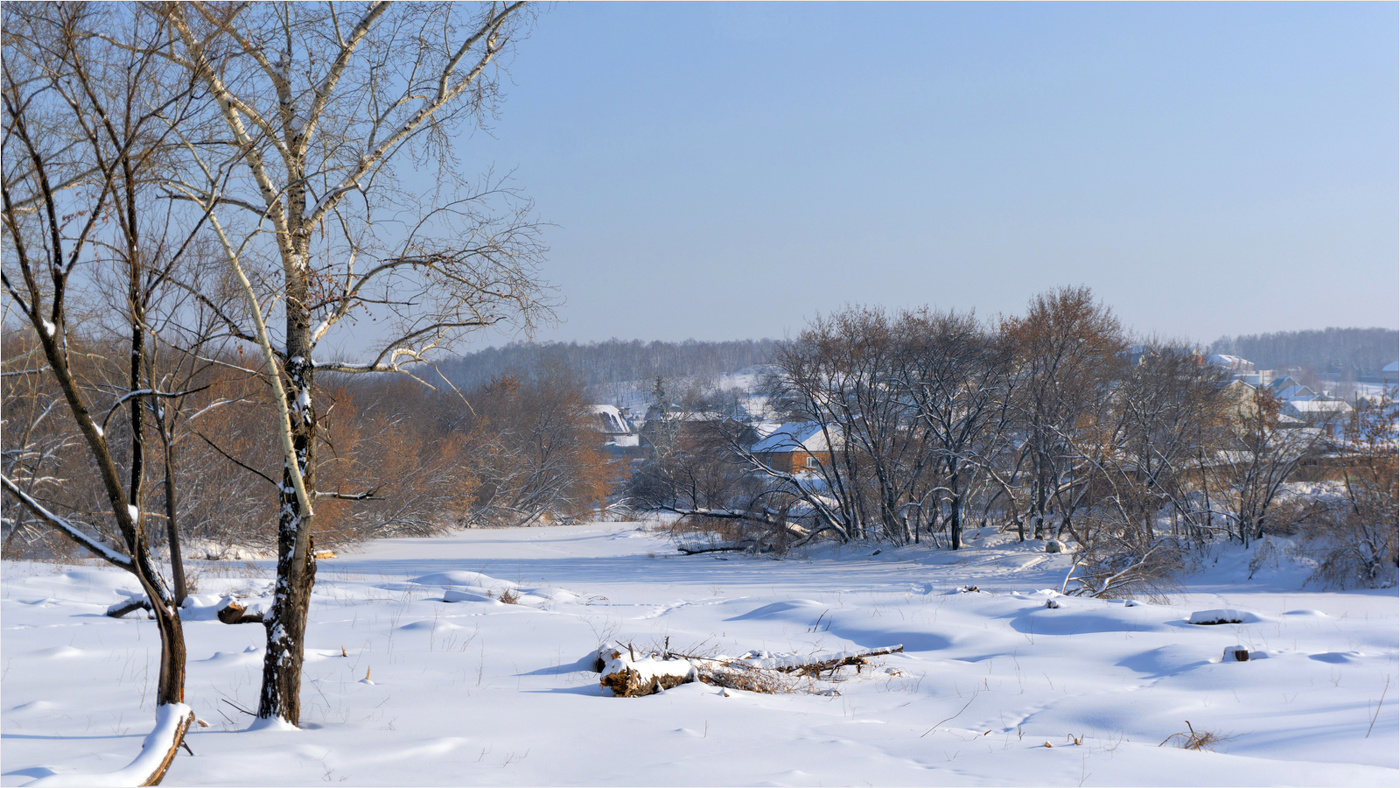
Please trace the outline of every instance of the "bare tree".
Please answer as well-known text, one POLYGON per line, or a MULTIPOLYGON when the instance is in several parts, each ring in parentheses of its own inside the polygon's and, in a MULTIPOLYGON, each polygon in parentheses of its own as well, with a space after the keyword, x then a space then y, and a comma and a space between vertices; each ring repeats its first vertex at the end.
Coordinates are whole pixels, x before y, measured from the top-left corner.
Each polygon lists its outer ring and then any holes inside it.
POLYGON ((1077 459, 1071 445, 1084 417, 1106 407, 1113 381, 1119 378, 1126 344, 1121 327, 1111 310, 1096 301, 1088 288, 1063 288, 1033 297, 1026 316, 1008 320, 1003 328, 1016 347, 1016 363, 1026 378, 1017 402, 1026 433, 1022 445, 1031 478, 1030 505, 1035 539, 1045 536, 1045 523, 1057 506, 1062 526, 1069 522, 1087 490, 1089 466, 1077 459))
POLYGON ((893 319, 878 309, 851 309, 817 320, 795 340, 780 349, 768 387, 778 408, 793 420, 817 425, 830 452, 815 458, 813 472, 831 502, 829 527, 848 538, 885 538, 899 543, 908 538, 904 504, 925 499, 931 479, 928 426, 916 418, 899 380, 899 368, 914 340, 909 334, 917 328, 909 320, 893 319))
POLYGON ((529 204, 492 175, 473 185, 455 174, 451 133, 466 120, 481 120, 494 112, 498 91, 492 65, 521 29, 523 4, 374 4, 173 4, 148 7, 171 25, 179 41, 167 54, 198 81, 210 99, 202 122, 182 128, 189 174, 169 182, 171 195, 210 213, 210 222, 247 302, 238 313, 226 313, 228 332, 259 347, 284 454, 278 525, 278 581, 267 621, 267 644, 258 716, 297 722, 304 632, 315 568, 311 536, 317 490, 318 371, 353 373, 400 371, 475 329, 508 321, 529 325, 545 309, 534 265, 542 252, 529 204), (367 315, 380 323, 378 346, 361 360, 334 361, 322 349, 367 315), (397 179, 392 162, 431 171, 425 188, 413 188, 413 178, 397 179))
POLYGON ((1218 452, 1219 425, 1228 406, 1222 374, 1189 349, 1154 343, 1140 348, 1138 360, 1114 386, 1107 406, 1089 414, 1067 444, 1087 481, 1080 497, 1085 505, 1080 517, 1064 526, 1078 546, 1064 590, 1099 596, 1136 592, 1157 593, 1170 585, 1174 574, 1184 568, 1187 535, 1199 541, 1208 531, 1207 512, 1196 505, 1193 484, 1199 456, 1218 452), (1164 515, 1174 524, 1169 531, 1158 527, 1164 515))
MULTIPOLYGON (((146 595, 160 635, 160 666, 157 693, 158 729, 168 736, 166 757, 152 767, 147 784, 161 780, 194 714, 184 705, 185 643, 176 602, 150 551, 145 512, 145 402, 166 393, 146 388, 143 364, 149 332, 144 318, 159 276, 145 258, 143 212, 153 174, 166 150, 168 121, 181 115, 192 97, 188 85, 170 81, 155 53, 163 33, 161 24, 132 21, 122 9, 16 3, 5 8, 3 204, 5 294, 32 331, 43 359, 17 372, 48 375, 60 393, 100 483, 111 524, 86 523, 37 497, 32 483, 26 490, 6 474, 2 485, 39 522, 136 577, 146 595), (128 361, 119 385, 108 389, 74 363, 73 305, 108 255, 114 258, 127 298, 118 306, 128 332, 128 361), (94 31, 114 27, 125 30, 118 46, 100 45, 94 31), (112 422, 126 408, 125 441, 120 440, 112 422)), ((162 238, 168 230, 156 226, 153 234, 162 238)))
POLYGON ((908 332, 916 343, 906 353, 907 360, 900 370, 900 383, 929 433, 931 452, 941 470, 938 491, 945 495, 949 505, 949 534, 951 549, 960 549, 966 502, 976 473, 989 459, 983 448, 995 443, 987 439, 1001 425, 997 382, 1008 377, 1011 371, 1009 345, 982 330, 973 316, 951 313, 932 315, 922 314, 905 317, 913 324, 908 332))
POLYGON ((1219 467, 1223 469, 1225 484, 1233 501, 1233 512, 1230 517, 1236 535, 1244 546, 1263 536, 1267 527, 1268 516, 1284 485, 1304 461, 1317 457, 1326 450, 1331 440, 1332 423, 1309 427, 1291 424, 1281 412, 1282 401, 1267 389, 1261 388, 1251 392, 1245 405, 1231 424, 1229 449, 1219 467))

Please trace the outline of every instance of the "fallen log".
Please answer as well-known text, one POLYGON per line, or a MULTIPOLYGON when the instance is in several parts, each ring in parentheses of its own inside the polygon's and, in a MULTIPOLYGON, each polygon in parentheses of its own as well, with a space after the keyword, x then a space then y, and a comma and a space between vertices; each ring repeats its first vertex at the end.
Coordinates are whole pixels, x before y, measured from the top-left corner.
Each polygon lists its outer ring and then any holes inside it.
POLYGON ((699 656, 664 650, 638 659, 630 646, 615 644, 599 647, 590 666, 601 675, 600 684, 618 697, 634 697, 654 694, 681 684, 697 681, 726 688, 765 693, 793 691, 794 685, 789 676, 819 677, 823 673, 833 674, 843 666, 856 666, 858 673, 869 658, 903 651, 902 644, 853 652, 848 651, 804 656, 789 654, 771 655, 766 652, 749 652, 738 658, 719 656, 699 656))
POLYGON ((690 555, 715 552, 743 552, 754 548, 756 543, 751 543, 736 545, 693 545, 683 544, 677 545, 678 551, 686 555, 690 555))
POLYGON ((814 676, 826 671, 834 671, 844 666, 856 666, 858 673, 860 667, 865 665, 867 658, 903 652, 902 644, 854 652, 846 651, 805 656, 787 654, 783 655, 770 655, 765 652, 750 652, 736 659, 720 658, 714 661, 722 663, 723 668, 757 669, 814 676))
POLYGON ((261 610, 250 611, 231 597, 225 599, 217 611, 217 618, 223 623, 232 625, 234 624, 263 623, 263 614, 261 610))

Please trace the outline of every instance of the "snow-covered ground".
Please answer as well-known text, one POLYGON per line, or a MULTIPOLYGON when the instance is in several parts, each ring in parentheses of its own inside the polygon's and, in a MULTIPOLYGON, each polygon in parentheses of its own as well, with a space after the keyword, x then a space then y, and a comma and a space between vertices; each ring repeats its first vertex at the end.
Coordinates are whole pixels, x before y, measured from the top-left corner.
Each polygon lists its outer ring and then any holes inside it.
MULTIPOLYGON (((866 785, 1395 785, 1400 782, 1397 590, 1340 593, 1301 589, 1306 572, 1286 564, 1249 574, 1247 553, 1231 549, 1163 604, 1055 597, 1068 559, 984 530, 959 554, 921 549, 828 548, 784 561, 729 555, 678 556, 665 540, 630 523, 467 532, 434 539, 381 541, 320 565, 309 635, 302 729, 248 729, 260 679, 262 629, 211 620, 219 594, 266 592, 271 564, 202 564, 199 604, 185 628, 190 652, 187 701, 211 727, 193 729, 166 782, 183 785, 866 785), (757 694, 693 683, 643 698, 604 698, 589 665, 602 641, 619 640, 643 651, 668 640, 672 650, 808 654, 903 644, 904 651, 810 688, 826 693, 757 694), (1211 752, 1174 746, 1190 728, 1229 737, 1211 752), (1245 623, 1208 626, 1187 624, 1193 611, 1239 610, 1245 623), (1223 650, 1239 644, 1256 655, 1248 662, 1222 662, 1223 650), (496 600, 506 588, 520 596, 518 605, 496 600)), ((5 562, 0 607, 3 618, 3 786, 54 773, 113 771, 128 763, 153 725, 156 634, 150 621, 107 619, 102 611, 134 583, 106 568, 5 562)))

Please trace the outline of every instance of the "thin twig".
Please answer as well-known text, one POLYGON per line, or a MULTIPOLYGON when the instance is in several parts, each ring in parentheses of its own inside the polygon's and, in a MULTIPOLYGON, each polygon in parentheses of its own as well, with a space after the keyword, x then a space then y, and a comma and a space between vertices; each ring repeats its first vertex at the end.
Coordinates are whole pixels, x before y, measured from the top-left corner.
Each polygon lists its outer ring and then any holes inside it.
POLYGON ((1388 689, 1390 676, 1388 674, 1386 678, 1386 683, 1371 722, 1369 726, 1366 735, 1362 738, 1369 738, 1369 735, 1378 717, 1385 696, 1388 689))
POLYGON ((973 695, 965 705, 955 714, 938 722, 923 734, 919 737, 922 738, 935 730, 939 726, 960 716, 962 712, 966 710, 977 696, 978 693, 974 691, 973 695))

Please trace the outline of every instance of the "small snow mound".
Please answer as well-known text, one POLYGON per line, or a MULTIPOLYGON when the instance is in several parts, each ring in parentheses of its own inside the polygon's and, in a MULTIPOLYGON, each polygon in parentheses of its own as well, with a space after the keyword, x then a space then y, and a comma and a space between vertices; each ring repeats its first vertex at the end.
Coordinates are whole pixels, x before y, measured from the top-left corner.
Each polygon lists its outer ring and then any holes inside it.
POLYGON ((1285 612, 1284 615, 1293 616, 1318 617, 1326 617, 1327 614, 1321 611, 1313 609, 1299 609, 1285 612))
POLYGON ((35 655, 47 658, 70 658, 84 655, 85 651, 66 645, 45 649, 35 652, 35 655))
POLYGON ((793 611, 823 607, 820 603, 809 600, 794 600, 788 601, 776 602, 761 606, 747 613, 725 619, 727 621, 762 620, 781 617, 785 614, 793 611))
POLYGON ((1361 652, 1353 651, 1346 652, 1326 652, 1310 655, 1310 659, 1332 664, 1346 664, 1355 662, 1359 659, 1364 656, 1361 652))
POLYGON ((261 662, 262 658, 261 653, 257 652, 252 653, 245 651, 235 652, 215 651, 212 656, 201 660, 191 660, 197 662, 206 662, 227 664, 225 666, 238 665, 251 665, 261 662))
POLYGON ((1255 623, 1260 620, 1258 616, 1250 612, 1233 609, 1213 609, 1193 612, 1187 622, 1196 625, 1211 625, 1249 623, 1255 623))
POLYGON ((410 582, 421 585, 449 587, 454 586, 472 586, 493 588, 497 587, 518 588, 517 584, 509 581, 500 580, 478 572, 458 570, 436 573, 415 578, 410 582))
POLYGON ((443 621, 420 620, 399 627, 400 630, 414 631, 421 630, 430 630, 435 632, 457 630, 464 628, 454 623, 443 621))
POLYGON ((559 602, 568 602, 573 601, 579 598, 580 594, 564 589, 545 587, 543 588, 524 589, 524 593, 529 596, 535 596, 544 598, 548 601, 559 602))
POLYGON ((476 602, 492 604, 501 604, 499 600, 495 599, 483 590, 476 590, 448 588, 444 590, 443 601, 448 603, 463 602, 476 602))
POLYGON ((295 732, 300 730, 297 726, 279 717, 274 717, 270 718, 255 718, 245 731, 250 732, 295 732))

